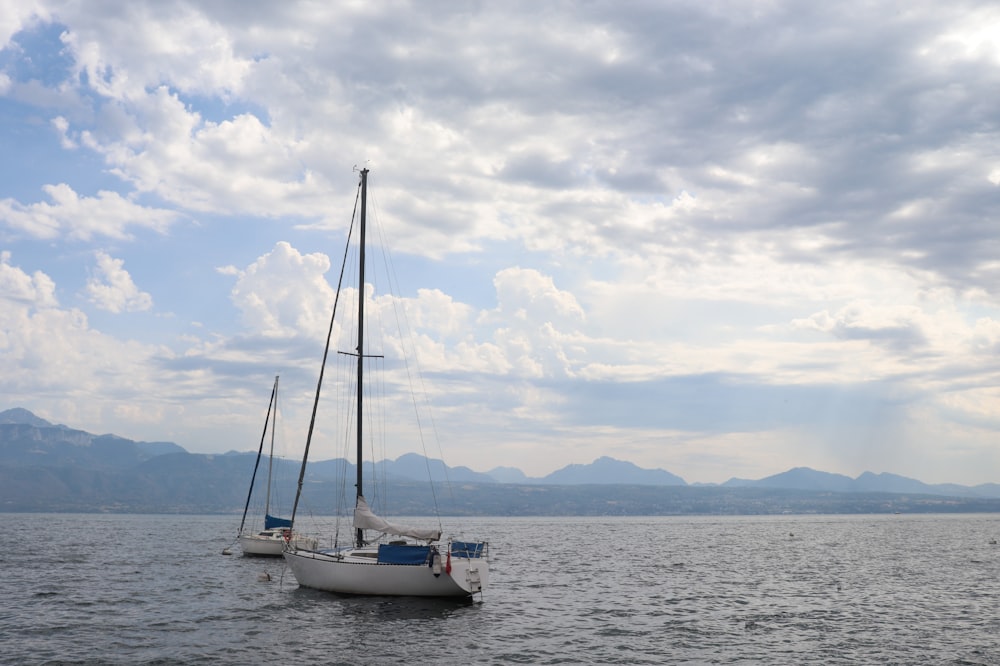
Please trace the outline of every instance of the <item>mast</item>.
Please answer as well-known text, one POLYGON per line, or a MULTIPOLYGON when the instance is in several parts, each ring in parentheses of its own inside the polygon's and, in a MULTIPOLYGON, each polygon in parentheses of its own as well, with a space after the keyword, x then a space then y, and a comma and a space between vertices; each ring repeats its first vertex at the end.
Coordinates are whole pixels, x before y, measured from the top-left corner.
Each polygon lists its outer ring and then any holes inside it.
MULTIPOLYGON (((359 249, 359 277, 357 363, 357 387, 356 466, 357 470, 356 487, 356 498, 363 497, 363 438, 362 433, 363 415, 362 404, 363 396, 364 326, 365 280, 365 248, 366 226, 367 182, 368 169, 361 169, 361 201, 359 249)), ((364 547, 364 536, 362 528, 356 528, 356 547, 364 547)))
MULTIPOLYGON (((277 375, 269 403, 257 456, 252 476, 239 531, 237 536, 242 533, 245 525, 245 521, 253 491, 256 474, 258 469, 264 443, 266 437, 268 424, 271 418, 271 411, 276 399, 277 383, 278 379, 277 375)), ((268 489, 268 493, 270 486, 270 480, 269 478, 268 489)), ((273 450, 273 440, 272 442, 272 452, 273 450)))
POLYGON ((272 401, 274 412, 274 417, 271 421, 271 433, 270 448, 266 494, 265 509, 265 524, 269 515, 270 498, 270 494, 272 480, 273 458, 273 454, 277 416, 277 393, 279 376, 276 376, 272 394, 272 401))
MULTIPOLYGON (((350 245, 347 241, 345 246, 338 283, 324 348, 323 357, 320 369, 305 445, 290 522, 293 528, 299 502, 301 497, 315 423, 328 355, 341 291, 350 245)), ((348 241, 352 235, 355 216, 352 212, 351 224, 348 234, 348 241)), ((356 196, 354 211, 357 211, 357 198, 356 196)))

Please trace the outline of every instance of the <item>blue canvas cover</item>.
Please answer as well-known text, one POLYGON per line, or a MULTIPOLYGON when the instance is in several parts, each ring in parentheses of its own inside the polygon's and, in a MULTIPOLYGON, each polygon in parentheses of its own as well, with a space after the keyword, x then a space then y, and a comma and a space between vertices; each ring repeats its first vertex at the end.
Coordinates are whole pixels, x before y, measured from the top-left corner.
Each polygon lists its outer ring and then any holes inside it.
POLYGON ((378 563, 385 564, 422 565, 427 563, 430 550, 429 546, 412 545, 380 544, 378 552, 378 563))
POLYGON ((284 528, 290 528, 292 524, 291 520, 275 517, 268 514, 265 517, 265 529, 284 528))
POLYGON ((467 542, 453 541, 451 545, 451 554, 457 557, 472 558, 480 558, 484 547, 484 542, 467 542))

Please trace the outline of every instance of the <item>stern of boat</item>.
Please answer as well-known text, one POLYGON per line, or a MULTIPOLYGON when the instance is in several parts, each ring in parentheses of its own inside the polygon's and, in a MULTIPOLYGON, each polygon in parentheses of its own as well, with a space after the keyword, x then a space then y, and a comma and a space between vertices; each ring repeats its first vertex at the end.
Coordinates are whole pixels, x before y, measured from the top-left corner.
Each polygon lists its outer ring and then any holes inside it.
POLYGON ((451 569, 450 575, 455 582, 470 595, 481 594, 489 585, 489 562, 488 543, 482 542, 465 542, 453 541, 448 544, 451 569))

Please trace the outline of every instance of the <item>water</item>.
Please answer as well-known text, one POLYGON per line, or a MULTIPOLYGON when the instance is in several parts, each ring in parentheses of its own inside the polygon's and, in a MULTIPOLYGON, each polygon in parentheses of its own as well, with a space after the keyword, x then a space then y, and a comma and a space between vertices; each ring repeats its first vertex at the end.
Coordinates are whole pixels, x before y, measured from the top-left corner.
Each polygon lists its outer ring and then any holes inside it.
POLYGON ((239 525, 235 517, 5 514, 11 538, 0 554, 0 664, 242 664, 253 663, 386 664, 390 663, 671 664, 1000 664, 1000 546, 988 543, 1000 537, 1000 515, 838 516, 615 518, 463 518, 466 536, 490 536, 493 580, 482 603, 411 599, 346 598, 299 588, 280 561, 221 555, 239 525))

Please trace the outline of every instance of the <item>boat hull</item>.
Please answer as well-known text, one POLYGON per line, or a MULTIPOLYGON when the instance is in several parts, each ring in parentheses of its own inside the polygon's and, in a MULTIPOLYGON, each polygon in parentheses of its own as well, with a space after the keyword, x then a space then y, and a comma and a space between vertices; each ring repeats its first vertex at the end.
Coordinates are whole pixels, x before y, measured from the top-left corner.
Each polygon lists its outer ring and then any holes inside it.
POLYGON ((378 563, 368 558, 353 557, 342 552, 287 549, 283 554, 300 586, 337 593, 359 595, 439 597, 468 597, 483 591, 488 584, 489 570, 487 558, 451 558, 451 573, 442 570, 436 575, 431 567, 424 565, 378 563))
POLYGON ((245 535, 238 538, 243 555, 247 556, 268 557, 281 557, 284 549, 284 540, 258 536, 254 535, 250 536, 245 535))
MULTIPOLYGON (((281 557, 286 546, 285 529, 272 529, 253 534, 244 534, 239 537, 240 545, 244 556, 273 557, 281 557)), ((294 534, 291 539, 293 547, 304 548, 316 548, 316 540, 312 538, 294 534)))

